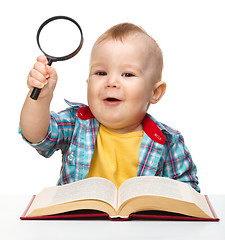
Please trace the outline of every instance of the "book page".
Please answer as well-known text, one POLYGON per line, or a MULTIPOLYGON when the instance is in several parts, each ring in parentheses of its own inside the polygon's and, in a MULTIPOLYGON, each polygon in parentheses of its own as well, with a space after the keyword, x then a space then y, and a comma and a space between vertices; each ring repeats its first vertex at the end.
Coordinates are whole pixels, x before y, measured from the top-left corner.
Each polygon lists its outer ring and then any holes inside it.
POLYGON ((28 210, 29 211, 25 214, 28 215, 33 211, 33 210, 38 208, 47 207, 51 205, 51 202, 53 198, 56 193, 57 189, 57 186, 53 187, 46 188, 40 192, 40 193, 36 195, 32 204, 28 210))
POLYGON ((80 181, 65 185, 63 187, 59 186, 55 195, 50 205, 54 205, 67 202, 79 200, 92 199, 101 200, 106 202, 113 206, 115 209, 117 202, 117 189, 115 185, 110 181, 104 178, 92 177, 94 178, 88 178, 80 181))
POLYGON ((171 197, 180 200, 184 200, 181 192, 175 181, 168 178, 161 177, 139 176, 141 177, 136 177, 129 179, 122 184, 121 185, 119 189, 118 196, 118 206, 119 206, 124 202, 129 199, 134 197, 146 195, 160 196, 167 197, 171 197))
POLYGON ((94 178, 89 178, 72 183, 60 186, 54 187, 46 188, 40 193, 36 197, 32 205, 27 214, 36 208, 41 208, 50 206, 79 200, 83 200, 92 199, 104 201, 110 204, 116 209, 117 203, 117 188, 113 183, 108 180, 103 178, 93 177, 94 178))
POLYGON ((124 202, 131 198, 146 195, 150 195, 157 196, 166 197, 193 203, 200 207, 205 213, 212 217, 212 214, 206 200, 204 195, 201 194, 196 191, 189 185, 185 183, 175 180, 164 177, 150 176, 142 176, 140 177, 136 177, 129 179, 122 184, 119 189, 118 196, 118 207, 124 202))

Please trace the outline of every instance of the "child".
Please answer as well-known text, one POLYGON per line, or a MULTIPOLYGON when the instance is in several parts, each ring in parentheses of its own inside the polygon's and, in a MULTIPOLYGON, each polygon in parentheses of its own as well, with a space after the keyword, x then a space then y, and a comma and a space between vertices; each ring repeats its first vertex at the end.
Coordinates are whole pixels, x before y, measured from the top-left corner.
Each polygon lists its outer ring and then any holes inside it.
POLYGON ((163 59, 161 51, 157 43, 143 30, 137 26, 129 23, 115 25, 96 40, 91 53, 89 77, 87 81, 88 87, 88 105, 67 102, 70 107, 57 114, 49 110, 57 80, 57 75, 55 69, 47 65, 47 60, 45 56, 40 56, 28 76, 27 84, 30 90, 21 112, 20 126, 23 137, 43 156, 50 157, 55 151, 60 149, 63 155, 61 172, 58 185, 65 184, 86 178, 95 176, 107 178, 118 186, 127 179, 136 176, 159 176, 172 178, 189 184, 198 191, 200 191, 196 174, 196 167, 192 160, 188 150, 184 144, 183 138, 179 132, 159 122, 147 113, 149 106, 158 102, 165 93, 166 85, 161 79, 163 64, 163 59), (29 97, 33 87, 43 88, 37 102, 29 97))

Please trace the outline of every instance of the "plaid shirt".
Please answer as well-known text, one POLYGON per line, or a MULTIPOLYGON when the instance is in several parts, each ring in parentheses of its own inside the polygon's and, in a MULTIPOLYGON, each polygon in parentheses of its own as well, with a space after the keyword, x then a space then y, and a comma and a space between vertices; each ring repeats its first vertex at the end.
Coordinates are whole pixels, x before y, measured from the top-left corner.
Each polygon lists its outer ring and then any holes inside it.
MULTIPOLYGON (((45 157, 49 157, 57 150, 62 150, 62 166, 58 183, 58 185, 66 184, 72 182, 86 178, 90 167, 91 161, 94 151, 99 126, 99 122, 94 117, 89 109, 86 105, 82 104, 73 103, 65 101, 71 106, 65 110, 58 113, 51 112, 51 119, 48 134, 44 140, 37 144, 31 144, 39 153, 45 157)), ((156 121, 153 117, 146 113, 143 123, 144 134, 140 148, 138 170, 137 176, 159 176, 172 178, 189 184, 199 192, 198 179, 196 175, 197 170, 188 150, 184 143, 184 140, 181 134, 177 131, 163 124, 156 121)))

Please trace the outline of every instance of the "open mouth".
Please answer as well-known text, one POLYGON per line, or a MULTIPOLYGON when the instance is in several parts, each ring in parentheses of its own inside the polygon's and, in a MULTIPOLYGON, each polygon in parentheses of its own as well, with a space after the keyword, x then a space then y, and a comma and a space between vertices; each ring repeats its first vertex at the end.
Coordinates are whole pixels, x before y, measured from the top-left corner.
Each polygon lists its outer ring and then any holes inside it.
POLYGON ((105 99, 104 98, 105 103, 109 105, 116 105, 120 103, 122 101, 119 99, 110 97, 105 99))
POLYGON ((104 100, 111 102, 117 102, 121 100, 114 98, 113 98, 107 98, 104 100))

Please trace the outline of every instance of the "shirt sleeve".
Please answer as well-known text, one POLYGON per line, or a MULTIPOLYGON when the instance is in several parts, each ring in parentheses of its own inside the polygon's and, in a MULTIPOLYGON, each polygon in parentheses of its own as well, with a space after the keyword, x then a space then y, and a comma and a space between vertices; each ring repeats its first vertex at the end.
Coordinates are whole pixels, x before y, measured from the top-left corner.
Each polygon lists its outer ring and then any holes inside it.
POLYGON ((26 140, 20 128, 19 127, 19 132, 22 136, 25 141, 37 150, 38 153, 45 157, 50 157, 57 150, 62 150, 63 153, 68 150, 73 134, 75 123, 76 120, 74 116, 74 112, 72 108, 59 112, 61 113, 59 113, 51 112, 50 118, 50 122, 48 131, 47 135, 44 140, 39 143, 32 143, 26 140))
POLYGON ((183 135, 179 135, 178 141, 166 147, 165 162, 163 175, 173 179, 181 181, 190 184, 193 188, 199 192, 200 192, 200 189, 198 185, 197 170, 196 166, 193 161, 188 149, 184 143, 183 135))

